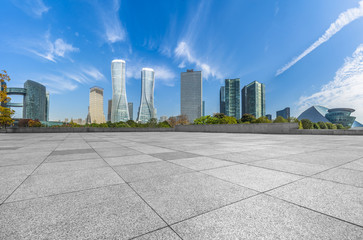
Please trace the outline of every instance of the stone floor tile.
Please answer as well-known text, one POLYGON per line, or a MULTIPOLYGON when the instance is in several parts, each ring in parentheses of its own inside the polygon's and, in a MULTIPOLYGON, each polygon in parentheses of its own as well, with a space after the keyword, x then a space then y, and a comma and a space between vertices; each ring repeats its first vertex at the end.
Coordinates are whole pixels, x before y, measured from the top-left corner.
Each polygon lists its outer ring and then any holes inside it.
POLYGON ((242 165, 236 165, 215 169, 203 171, 205 173, 246 187, 259 191, 266 191, 288 183, 296 180, 301 178, 301 176, 286 173, 252 166, 242 165))
POLYGON ((174 160, 170 161, 170 162, 189 168, 197 171, 202 170, 216 168, 233 165, 238 164, 229 161, 225 161, 211 158, 207 157, 196 157, 194 158, 187 158, 174 160))
POLYGON ((135 240, 181 240, 181 239, 173 230, 168 227, 167 227, 147 234, 139 237, 135 238, 135 240))
POLYGON ((328 240, 333 239, 337 239, 341 240, 346 239, 359 239, 363 238, 363 229, 359 227, 338 220, 274 198, 263 195, 259 195, 196 217, 174 225, 171 227, 185 240, 232 239, 309 239, 324 239, 328 240))
POLYGON ((14 240, 23 239, 62 239, 66 240, 71 239, 127 239, 138 236, 163 227, 167 225, 125 184, 119 185, 48 197, 4 204, 0 206, 0 239, 14 240))
POLYGON ((155 157, 148 155, 132 155, 130 156, 116 157, 108 158, 104 158, 105 161, 112 166, 125 165, 142 163, 151 162, 161 161, 161 160, 155 157))
POLYGON ((316 178, 328 180, 341 183, 348 184, 354 186, 363 188, 363 171, 349 169, 343 168, 336 168, 332 169, 316 175, 314 175, 314 178, 316 178))
POLYGON ((75 171, 89 169, 104 167, 107 167, 108 165, 103 159, 99 158, 98 159, 94 159, 76 160, 70 161, 48 162, 44 163, 33 173, 36 174, 47 174, 65 172, 75 171))
POLYGON ((256 192, 234 184, 226 182, 204 174, 194 172, 196 173, 190 173, 172 176, 164 176, 131 183, 131 186, 142 196, 145 201, 149 203, 154 210, 170 224, 195 216, 202 213, 251 196, 257 193, 256 192))
POLYGON ((277 197, 314 210, 320 212, 363 226, 363 219, 362 215, 363 203, 363 188, 359 188, 323 180, 308 178, 296 182, 274 190, 268 193, 277 197))
POLYGON ((172 160, 185 158, 189 158, 198 157, 198 156, 199 155, 186 152, 163 152, 165 153, 160 153, 150 154, 150 155, 163 160, 172 160))

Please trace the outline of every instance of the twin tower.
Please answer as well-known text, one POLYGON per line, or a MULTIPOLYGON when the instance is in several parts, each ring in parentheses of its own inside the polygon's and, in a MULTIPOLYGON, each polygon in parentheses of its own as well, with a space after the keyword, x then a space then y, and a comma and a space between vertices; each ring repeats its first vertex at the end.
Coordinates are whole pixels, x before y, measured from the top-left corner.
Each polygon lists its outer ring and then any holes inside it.
MULTIPOLYGON (((122 121, 125 122, 131 119, 129 113, 127 98, 126 93, 126 61, 117 59, 112 61, 111 65, 112 87, 112 97, 111 118, 111 122, 118 122, 122 121)), ((137 121, 144 123, 148 122, 151 118, 156 118, 156 110, 154 107, 154 95, 155 73, 153 69, 149 68, 143 68, 141 72, 141 98, 140 105, 138 113, 137 121)))

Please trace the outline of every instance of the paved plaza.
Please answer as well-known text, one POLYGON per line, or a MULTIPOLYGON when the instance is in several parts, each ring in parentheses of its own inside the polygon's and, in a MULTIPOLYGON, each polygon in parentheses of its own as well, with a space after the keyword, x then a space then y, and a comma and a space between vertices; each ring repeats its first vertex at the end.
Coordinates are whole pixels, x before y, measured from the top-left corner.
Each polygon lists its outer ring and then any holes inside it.
POLYGON ((282 135, 166 132, 130 132, 126 133, 73 133, 51 134, 0 134, 0 239, 158 239, 339 239, 363 239, 363 136, 282 135))

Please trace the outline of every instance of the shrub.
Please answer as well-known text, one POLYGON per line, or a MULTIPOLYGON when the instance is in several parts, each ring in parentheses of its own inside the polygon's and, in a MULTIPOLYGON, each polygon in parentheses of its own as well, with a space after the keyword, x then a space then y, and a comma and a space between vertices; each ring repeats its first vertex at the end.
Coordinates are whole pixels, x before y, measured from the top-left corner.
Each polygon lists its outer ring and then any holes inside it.
POLYGON ((329 130, 330 129, 337 129, 336 125, 329 122, 326 123, 326 124, 329 130))
POLYGON ((272 121, 267 118, 268 117, 263 116, 259 118, 252 121, 251 123, 271 123, 272 121))
POLYGON ((313 129, 320 129, 320 127, 318 123, 313 123, 313 129))
POLYGON ((235 117, 227 116, 222 116, 224 117, 219 119, 219 124, 237 124, 237 119, 235 117))
POLYGON ((166 121, 164 121, 159 123, 158 122, 158 127, 161 128, 171 128, 170 124, 166 121))
POLYGON ((31 118, 28 122, 28 126, 31 127, 41 127, 42 125, 38 119, 32 120, 31 118))
POLYGON ((136 124, 136 122, 132 120, 128 120, 126 123, 131 127, 135 128, 139 127, 138 124, 137 122, 136 124))
POLYGON ((280 116, 276 117, 276 119, 272 122, 275 123, 284 123, 288 122, 286 119, 281 116, 280 116))
POLYGON ((336 124, 337 129, 345 129, 345 127, 341 124, 336 124))
POLYGON ((28 124, 29 120, 32 120, 30 119, 19 119, 18 126, 21 127, 28 127, 28 124))
POLYGON ((195 125, 200 125, 207 124, 208 117, 209 118, 212 116, 208 115, 206 116, 205 116, 198 118, 195 119, 194 122, 195 125))
POLYGON ((320 129, 328 129, 328 127, 325 122, 318 122, 317 124, 319 125, 320 129))
POLYGON ((301 122, 302 128, 305 129, 312 129, 313 127, 313 123, 308 119, 302 119, 301 122))
POLYGON ((289 117, 287 120, 288 122, 293 123, 299 123, 300 122, 297 118, 293 117, 289 117))
POLYGON ((250 123, 254 121, 256 119, 254 115, 250 114, 243 114, 241 119, 240 122, 242 123, 246 122, 250 122, 250 123))

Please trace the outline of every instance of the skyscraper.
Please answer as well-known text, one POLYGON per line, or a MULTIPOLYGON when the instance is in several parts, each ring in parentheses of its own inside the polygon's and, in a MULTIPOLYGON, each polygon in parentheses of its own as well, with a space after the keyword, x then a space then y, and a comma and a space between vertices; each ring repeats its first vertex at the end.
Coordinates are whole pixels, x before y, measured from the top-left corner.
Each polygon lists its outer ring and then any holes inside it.
POLYGON ((125 61, 123 60, 113 60, 111 64, 112 87, 113 92, 112 99, 111 122, 115 122, 124 121, 124 122, 130 119, 129 114, 126 94, 125 75, 125 61))
POLYGON ((189 121, 189 122, 193 122, 193 120, 202 116, 202 71, 195 71, 191 70, 187 70, 187 72, 182 72, 181 75, 181 115, 186 115, 189 121))
POLYGON ((202 115, 204 118, 205 114, 205 101, 202 101, 203 105, 202 103, 202 110, 203 108, 202 115))
POLYGON ((133 102, 129 102, 128 104, 129 114, 130 120, 133 120, 133 102))
POLYGON ((112 99, 108 100, 108 108, 107 121, 111 121, 111 117, 112 105, 112 99))
POLYGON ((225 114, 225 88, 223 85, 220 89, 220 113, 221 113, 225 114))
POLYGON ((149 68, 143 68, 141 72, 141 95, 140 106, 139 108, 137 121, 144 123, 148 122, 151 118, 156 118, 156 111, 154 107, 154 82, 155 74, 153 69, 149 68))
POLYGON ((242 98, 242 114, 248 113, 253 115, 257 118, 264 116, 265 116, 265 85, 260 83, 256 81, 253 82, 245 86, 244 87, 241 92, 242 98))
POLYGON ((239 95, 240 87, 240 80, 241 79, 238 78, 234 79, 225 79, 225 113, 227 116, 231 116, 237 118, 235 119, 239 119, 241 118, 240 109, 240 93, 239 95))
POLYGON ((286 119, 290 118, 290 109, 291 108, 287 107, 284 109, 276 112, 276 117, 280 116, 286 119))
POLYGON ((49 108, 50 100, 50 96, 48 92, 46 92, 46 116, 45 121, 49 121, 49 108))
POLYGON ((90 89, 89 106, 89 113, 87 117, 87 123, 103 123, 105 122, 105 118, 103 110, 103 89, 95 86, 90 89))
POLYGON ((47 115, 47 106, 46 87, 41 84, 31 80, 27 80, 24 84, 24 89, 26 89, 26 93, 23 99, 23 117, 27 119, 37 119, 40 121, 46 121, 47 115))

